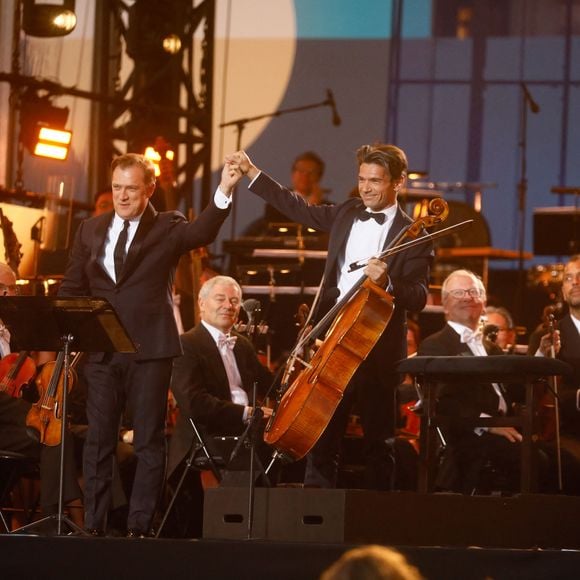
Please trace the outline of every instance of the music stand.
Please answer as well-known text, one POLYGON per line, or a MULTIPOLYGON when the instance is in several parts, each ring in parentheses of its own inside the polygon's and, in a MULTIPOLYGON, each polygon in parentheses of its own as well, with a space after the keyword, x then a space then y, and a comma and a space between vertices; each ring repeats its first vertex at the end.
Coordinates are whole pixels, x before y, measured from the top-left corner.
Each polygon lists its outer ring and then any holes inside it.
POLYGON ((64 359, 60 462, 58 505, 58 512, 26 525, 11 532, 15 533, 37 526, 45 521, 56 519, 57 525, 57 535, 62 535, 62 522, 66 523, 71 529, 84 534, 85 532, 64 515, 64 471, 68 389, 69 355, 71 351, 82 352, 114 352, 135 353, 136 349, 112 306, 106 299, 89 297, 2 296, 0 300, 0 317, 21 349, 31 351, 63 351, 64 359))

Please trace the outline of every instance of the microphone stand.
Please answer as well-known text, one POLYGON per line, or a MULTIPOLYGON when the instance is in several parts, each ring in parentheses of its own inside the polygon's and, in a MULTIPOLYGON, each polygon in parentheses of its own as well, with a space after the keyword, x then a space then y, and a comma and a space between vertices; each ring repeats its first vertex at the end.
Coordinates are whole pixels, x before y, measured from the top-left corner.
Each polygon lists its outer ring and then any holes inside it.
POLYGON ((516 295, 519 297, 517 311, 517 318, 521 319, 523 312, 525 312, 525 290, 524 282, 525 278, 524 263, 525 229, 526 209, 527 187, 527 135, 528 105, 534 113, 540 112, 537 104, 533 101, 525 83, 521 83, 522 94, 521 111, 520 136, 519 146, 521 151, 520 156, 520 180, 517 187, 518 191, 518 206, 519 220, 518 243, 518 290, 516 295))
MULTIPOLYGON (((238 455, 243 445, 250 450, 248 493, 248 527, 247 538, 252 540, 254 514, 255 482, 256 459, 255 455, 256 439, 264 414, 262 408, 256 406, 257 394, 257 383, 254 381, 252 399, 252 403, 253 413, 244 431, 233 450, 227 464, 231 464, 238 455)), ((270 482, 268 477, 260 463, 261 470, 264 476, 266 485, 270 487, 270 482)))

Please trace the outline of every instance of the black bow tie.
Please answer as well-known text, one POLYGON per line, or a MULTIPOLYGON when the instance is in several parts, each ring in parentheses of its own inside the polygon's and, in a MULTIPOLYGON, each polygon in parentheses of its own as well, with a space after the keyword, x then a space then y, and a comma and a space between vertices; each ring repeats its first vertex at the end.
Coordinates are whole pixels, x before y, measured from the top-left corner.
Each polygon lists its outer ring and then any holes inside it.
POLYGON ((384 224, 386 217, 385 213, 370 212, 366 211, 364 208, 359 211, 358 219, 362 221, 366 221, 370 219, 373 219, 380 225, 384 224))

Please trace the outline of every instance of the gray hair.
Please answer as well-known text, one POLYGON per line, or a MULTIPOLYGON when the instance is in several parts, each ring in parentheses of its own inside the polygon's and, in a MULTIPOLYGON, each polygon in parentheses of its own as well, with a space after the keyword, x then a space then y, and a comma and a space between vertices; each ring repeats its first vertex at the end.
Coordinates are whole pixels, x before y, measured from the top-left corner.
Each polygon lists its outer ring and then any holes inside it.
POLYGON ((486 309, 486 313, 494 313, 499 315, 503 317, 507 324, 508 329, 514 329, 514 324, 513 319, 509 311, 505 307, 488 306, 486 309))
POLYGON ((482 297, 485 301, 486 297, 486 290, 482 280, 478 275, 473 272, 469 270, 463 269, 459 269, 454 271, 447 276, 443 282, 441 290, 442 302, 446 299, 448 295, 447 287, 452 279, 457 276, 463 276, 471 278, 478 289, 482 291, 482 297))
POLYGON ((229 285, 238 288, 240 294, 240 298, 242 295, 242 291, 241 287, 237 281, 233 278, 229 276, 219 275, 208 279, 202 286, 199 292, 199 299, 206 299, 209 295, 214 287, 219 284, 229 285))

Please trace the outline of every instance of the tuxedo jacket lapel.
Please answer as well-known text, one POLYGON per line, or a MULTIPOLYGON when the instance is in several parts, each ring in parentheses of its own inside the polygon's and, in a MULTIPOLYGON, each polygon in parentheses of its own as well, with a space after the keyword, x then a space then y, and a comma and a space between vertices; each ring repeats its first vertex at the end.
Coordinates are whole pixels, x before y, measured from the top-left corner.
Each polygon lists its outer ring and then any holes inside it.
POLYGON ((91 248, 91 261, 94 265, 97 272, 110 280, 109 276, 99 261, 104 252, 104 246, 106 239, 107 233, 114 216, 114 212, 109 212, 108 219, 104 217, 96 223, 91 248))
POLYGON ((214 376, 216 385, 220 390, 219 396, 224 399, 229 399, 231 396, 229 387, 229 383, 222 357, 216 344, 211 335, 203 325, 199 324, 196 328, 197 333, 199 337, 200 345, 203 350, 203 355, 210 373, 214 376))

